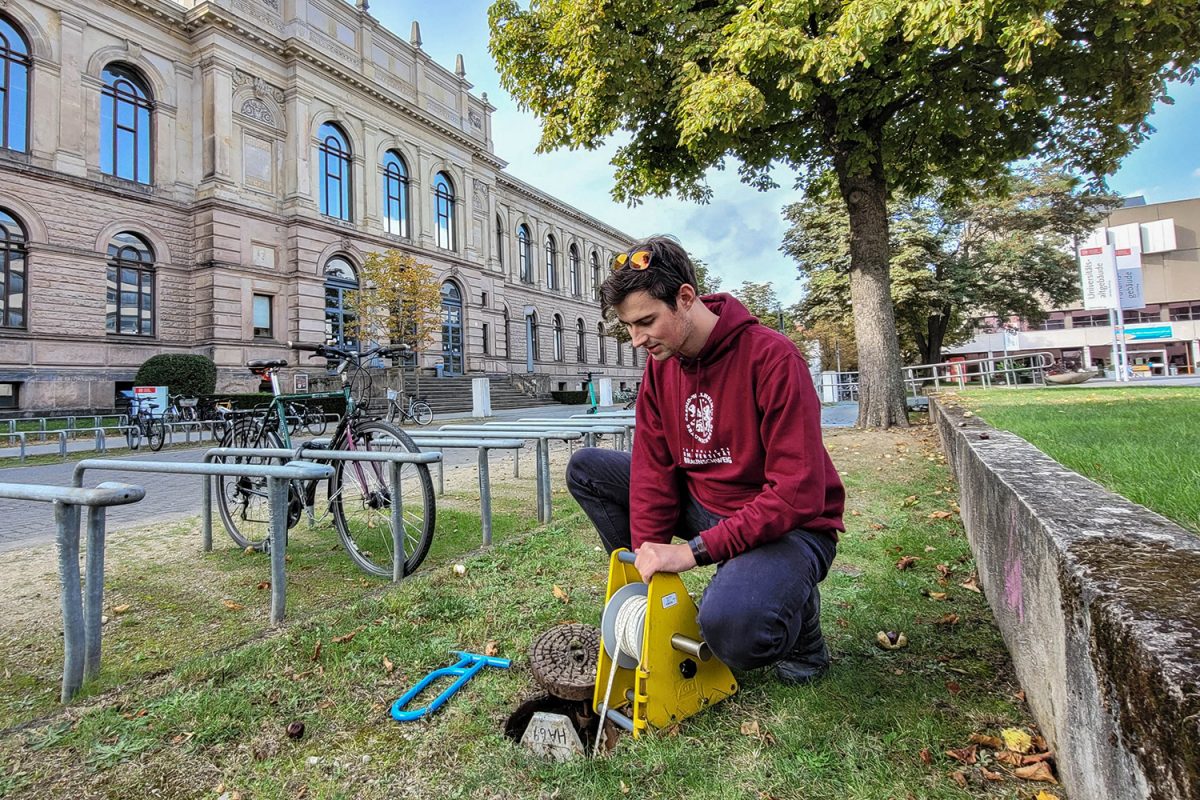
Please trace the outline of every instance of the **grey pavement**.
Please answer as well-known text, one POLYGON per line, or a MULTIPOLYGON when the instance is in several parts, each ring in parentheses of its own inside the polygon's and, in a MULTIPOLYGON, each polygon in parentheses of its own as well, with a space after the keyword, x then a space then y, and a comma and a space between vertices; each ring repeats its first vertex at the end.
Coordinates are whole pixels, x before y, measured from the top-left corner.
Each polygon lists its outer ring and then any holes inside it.
MULTIPOLYGON (((109 531, 114 532, 159 521, 168 522, 195 517, 199 512, 201 479, 195 476, 97 471, 85 475, 85 485, 92 486, 105 481, 122 481, 145 487, 147 496, 139 503, 109 509, 107 518, 109 531)), ((0 553, 34 545, 52 546, 55 534, 52 509, 48 504, 14 500, 0 500, 0 553)), ((0 468, 0 482, 70 486, 75 463, 68 461, 60 463, 0 468)), ((487 421, 510 421, 533 415, 541 417, 566 417, 586 411, 587 405, 553 405, 496 411, 487 421)), ((212 446, 210 442, 200 447, 156 453, 147 451, 121 457, 137 460, 179 462, 199 462, 208 448, 212 446)), ((823 408, 822 425, 829 427, 841 427, 853 425, 857 415, 857 403, 844 403, 823 408)), ((475 465, 475 453, 464 450, 446 450, 445 466, 475 465)), ((435 414, 433 426, 469 416, 461 413, 435 414)), ((507 473, 504 469, 493 469, 492 480, 502 480, 507 473)), ((507 461, 507 456, 500 456, 499 464, 507 461)), ((56 445, 50 445, 51 452, 57 452, 56 445)), ((75 453, 87 457, 88 453, 75 453)))

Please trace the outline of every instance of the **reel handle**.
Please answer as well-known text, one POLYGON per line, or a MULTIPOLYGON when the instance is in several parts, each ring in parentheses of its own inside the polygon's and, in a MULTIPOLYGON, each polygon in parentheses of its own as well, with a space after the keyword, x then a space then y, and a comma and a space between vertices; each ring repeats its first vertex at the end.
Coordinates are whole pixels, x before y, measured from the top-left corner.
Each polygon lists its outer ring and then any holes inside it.
POLYGON ((636 555, 632 550, 622 549, 617 552, 618 560, 624 563, 634 564, 636 560, 636 555))

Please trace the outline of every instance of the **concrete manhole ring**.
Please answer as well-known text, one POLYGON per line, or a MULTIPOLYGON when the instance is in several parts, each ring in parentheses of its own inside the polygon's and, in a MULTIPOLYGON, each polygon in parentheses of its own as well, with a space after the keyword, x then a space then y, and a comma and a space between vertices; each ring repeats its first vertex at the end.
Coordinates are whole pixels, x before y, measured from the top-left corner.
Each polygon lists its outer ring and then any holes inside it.
POLYGON ((600 629, 579 622, 552 627, 531 644, 529 661, 532 672, 539 683, 552 695, 569 700, 589 700, 593 697, 601 636, 600 629))

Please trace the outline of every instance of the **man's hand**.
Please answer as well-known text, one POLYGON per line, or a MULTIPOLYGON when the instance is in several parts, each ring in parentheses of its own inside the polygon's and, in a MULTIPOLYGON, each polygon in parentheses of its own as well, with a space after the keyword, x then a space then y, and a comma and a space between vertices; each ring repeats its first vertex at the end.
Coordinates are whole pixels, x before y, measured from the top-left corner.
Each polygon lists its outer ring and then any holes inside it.
POLYGON ((688 544, 644 543, 636 552, 635 566, 644 581, 648 583, 651 577, 657 572, 672 573, 681 573, 696 567, 696 561, 688 544))

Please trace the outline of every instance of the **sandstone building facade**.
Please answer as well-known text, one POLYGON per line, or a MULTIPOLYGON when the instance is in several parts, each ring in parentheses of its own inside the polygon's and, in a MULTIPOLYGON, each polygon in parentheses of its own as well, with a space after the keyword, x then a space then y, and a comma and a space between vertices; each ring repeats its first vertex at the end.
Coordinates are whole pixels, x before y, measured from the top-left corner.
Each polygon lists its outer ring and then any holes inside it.
POLYGON ((203 353, 218 363, 220 389, 249 390, 256 384, 242 365, 250 358, 297 357, 285 349, 285 340, 316 341, 344 335, 346 293, 357 290, 357 268, 369 252, 395 247, 435 266, 442 279, 444 330, 425 355, 424 367, 440 360, 448 374, 532 374, 549 388, 575 388, 588 369, 633 386, 641 374, 640 354, 604 334, 595 293, 614 255, 631 244, 629 236, 505 173, 491 134, 491 104, 472 93, 460 60, 453 71, 440 67, 422 49, 416 25, 408 41, 383 28, 364 6, 333 0, 0 0, 0 410, 107 408, 144 360, 157 353, 203 353))

